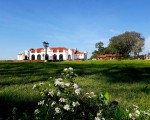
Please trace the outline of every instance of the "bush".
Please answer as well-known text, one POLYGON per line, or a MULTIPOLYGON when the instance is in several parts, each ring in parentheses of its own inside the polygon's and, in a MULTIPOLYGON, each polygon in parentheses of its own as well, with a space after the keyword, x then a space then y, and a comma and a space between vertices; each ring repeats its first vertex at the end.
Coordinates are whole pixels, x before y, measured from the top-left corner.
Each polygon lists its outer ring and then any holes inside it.
MULTIPOLYGON (((27 120, 31 119, 42 120, 72 120, 106 120, 104 119, 108 120, 112 119, 117 120, 123 119, 121 120, 149 120, 150 118, 150 112, 148 111, 144 111, 140 110, 138 106, 134 105, 133 106, 132 108, 127 108, 119 106, 117 101, 114 101, 110 102, 109 100, 109 96, 108 92, 104 93, 101 93, 97 95, 96 96, 94 92, 83 93, 82 90, 75 81, 75 78, 78 76, 74 73, 73 68, 69 67, 70 68, 65 68, 61 74, 61 78, 54 79, 54 83, 53 85, 49 84, 39 83, 40 84, 35 84, 32 89, 37 89, 41 92, 40 93, 42 99, 38 102, 38 106, 39 106, 34 112, 33 116, 31 115, 27 115, 25 112, 21 117, 21 119, 27 120)), ((20 118, 20 117, 16 115, 17 108, 13 108, 12 114, 13 115, 7 119, 11 119, 16 120, 20 118)))

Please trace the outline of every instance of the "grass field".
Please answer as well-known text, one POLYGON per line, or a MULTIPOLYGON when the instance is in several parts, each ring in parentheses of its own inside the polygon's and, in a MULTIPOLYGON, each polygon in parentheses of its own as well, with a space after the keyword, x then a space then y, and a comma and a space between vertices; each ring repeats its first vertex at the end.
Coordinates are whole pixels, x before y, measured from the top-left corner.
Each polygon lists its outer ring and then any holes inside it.
POLYGON ((56 78, 59 77, 62 70, 67 67, 72 67, 79 76, 76 81, 81 87, 85 91, 93 91, 96 93, 107 91, 109 92, 111 101, 118 101, 120 105, 127 106, 132 106, 133 104, 137 105, 142 109, 146 109, 146 110, 150 108, 150 61, 142 60, 122 60, 118 61, 75 61, 53 62, 46 62, 48 63, 39 62, 41 63, 35 62, 28 63, 24 62, 0 62, 0 117, 5 117, 10 115, 13 107, 17 107, 20 112, 26 111, 27 112, 33 111, 37 105, 38 100, 40 99, 38 91, 32 90, 33 85, 39 82, 46 82, 44 83, 52 82, 49 78, 52 77, 56 78))

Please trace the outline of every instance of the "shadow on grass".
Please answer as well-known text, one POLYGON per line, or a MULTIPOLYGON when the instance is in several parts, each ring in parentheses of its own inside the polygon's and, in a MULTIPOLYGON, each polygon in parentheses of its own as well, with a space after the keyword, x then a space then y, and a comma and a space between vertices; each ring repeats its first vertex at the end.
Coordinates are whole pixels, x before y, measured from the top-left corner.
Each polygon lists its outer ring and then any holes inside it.
POLYGON ((117 67, 113 67, 102 71, 101 72, 103 75, 108 77, 109 78, 109 82, 115 83, 120 82, 132 83, 133 82, 140 82, 149 84, 150 82, 150 68, 141 68, 131 67, 121 68, 117 67))
MULTIPOLYGON (((0 87, 17 84, 29 84, 33 83, 47 80, 50 77, 59 77, 62 72, 64 68, 71 67, 73 68, 75 73, 82 77, 87 76, 93 75, 97 76, 95 80, 100 80, 102 76, 107 77, 107 82, 114 83, 121 83, 119 82, 126 83, 141 82, 146 84, 148 85, 150 82, 150 67, 140 67, 133 65, 119 64, 121 65, 115 64, 70 64, 66 63, 61 64, 53 63, 13 63, 1 64, 0 62, 0 87), (15 79, 18 77, 22 78, 19 80, 15 79), (10 78, 15 78, 11 82, 10 78), (7 80, 2 80, 5 78, 7 80)), ((13 107, 18 107, 19 112, 23 112, 24 110, 28 110, 28 111, 33 113, 33 111, 35 108, 37 104, 37 98, 33 101, 26 101, 14 100, 10 97, 6 95, 4 96, 0 95, 0 117, 4 117, 5 118, 12 114, 11 113, 13 107)), ((139 90, 143 92, 150 93, 150 88, 145 86, 139 90)))
POLYGON ((34 101, 30 101, 26 100, 27 101, 21 101, 16 99, 14 100, 10 97, 6 95, 4 96, 0 96, 0 118, 3 118, 4 120, 11 116, 12 116, 12 111, 15 106, 17 109, 16 114, 18 115, 22 115, 23 111, 24 112, 28 113, 28 115, 34 115, 30 113, 34 113, 34 109, 35 110, 37 106, 37 102, 38 102, 36 98, 34 101))

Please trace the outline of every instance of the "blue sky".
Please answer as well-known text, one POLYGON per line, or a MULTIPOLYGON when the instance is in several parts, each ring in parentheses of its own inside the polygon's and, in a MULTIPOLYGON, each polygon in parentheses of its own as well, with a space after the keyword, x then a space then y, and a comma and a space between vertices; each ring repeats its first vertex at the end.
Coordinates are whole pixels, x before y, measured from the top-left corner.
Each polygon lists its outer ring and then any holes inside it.
POLYGON ((109 39, 114 36, 125 32, 126 31, 135 31, 141 33, 145 38, 145 48, 142 53, 146 53, 150 52, 150 4, 150 0, 0 0, 0 59, 16 59, 16 55, 20 52, 32 48, 36 48, 43 47, 42 42, 44 41, 49 42, 49 47, 57 47, 78 48, 78 50, 83 51, 88 50, 88 57, 91 57, 91 52, 95 50, 95 43, 102 41, 106 47, 109 42, 109 39))

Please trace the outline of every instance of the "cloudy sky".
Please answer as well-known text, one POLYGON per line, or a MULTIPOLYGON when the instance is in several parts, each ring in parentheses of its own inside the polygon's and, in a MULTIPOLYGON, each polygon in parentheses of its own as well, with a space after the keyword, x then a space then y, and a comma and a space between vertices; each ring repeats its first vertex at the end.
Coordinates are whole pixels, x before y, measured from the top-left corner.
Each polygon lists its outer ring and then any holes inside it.
POLYGON ((109 39, 114 36, 125 32, 126 31, 133 31, 141 33, 145 38, 145 48, 142 53, 146 53, 150 52, 150 0, 0 0, 0 59, 16 59, 16 55, 20 52, 32 48, 36 48, 43 47, 42 42, 44 41, 49 42, 49 47, 57 47, 78 48, 78 50, 83 51, 88 50, 88 57, 91 57, 91 52, 95 50, 95 43, 102 41, 106 47, 109 42, 109 39))

